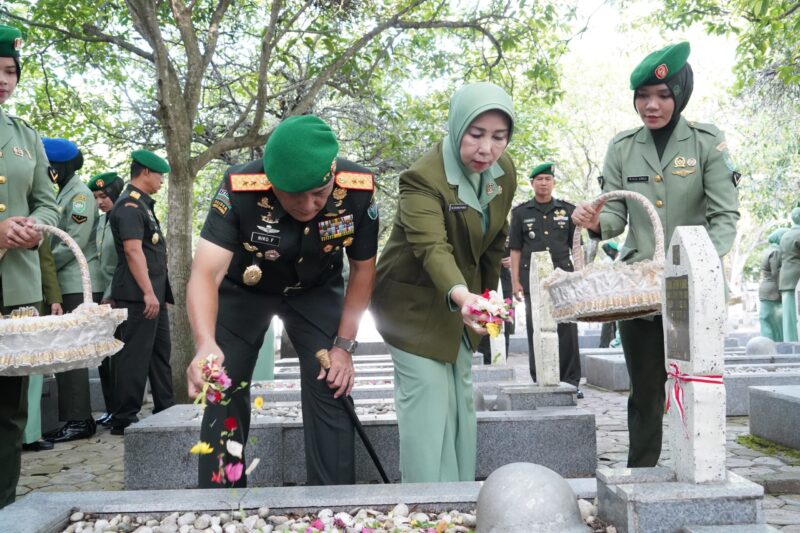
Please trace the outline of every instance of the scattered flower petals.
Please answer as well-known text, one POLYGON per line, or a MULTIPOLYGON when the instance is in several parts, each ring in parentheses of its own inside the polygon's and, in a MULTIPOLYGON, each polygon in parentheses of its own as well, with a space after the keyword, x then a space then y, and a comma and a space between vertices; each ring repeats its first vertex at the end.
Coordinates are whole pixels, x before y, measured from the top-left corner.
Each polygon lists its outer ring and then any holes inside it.
POLYGON ((254 399, 253 404, 256 409, 262 409, 263 407, 264 402, 263 397, 259 396, 258 396, 254 399))
POLYGON ((211 481, 214 483, 222 484, 223 483, 222 476, 220 472, 214 472, 211 477, 211 481))
POLYGON ((236 441, 230 439, 226 441, 226 448, 229 454, 237 458, 241 459, 242 457, 243 445, 236 441))
POLYGON ((238 426, 236 419, 233 417, 227 417, 224 421, 224 425, 227 431, 234 431, 238 426))
POLYGON ((243 465, 240 461, 235 463, 225 465, 224 469, 226 478, 229 482, 234 483, 239 480, 242 476, 243 472, 243 465))
POLYGON ((252 472, 257 466, 260 462, 260 458, 253 458, 245 471, 245 474, 249 476, 252 472))
POLYGON ((190 453, 194 454, 203 455, 213 453, 213 449, 210 444, 202 441, 198 441, 190 450, 190 453))

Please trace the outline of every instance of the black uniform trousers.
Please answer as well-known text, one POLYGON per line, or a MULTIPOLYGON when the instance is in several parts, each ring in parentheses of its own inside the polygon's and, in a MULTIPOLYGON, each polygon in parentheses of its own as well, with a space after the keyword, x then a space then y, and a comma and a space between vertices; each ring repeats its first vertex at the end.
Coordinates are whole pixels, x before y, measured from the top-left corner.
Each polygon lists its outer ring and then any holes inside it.
POLYGON ((599 348, 608 348, 616 336, 617 325, 616 321, 602 323, 601 330, 599 348))
POLYGON ((117 333, 125 345, 119 352, 111 357, 111 371, 113 375, 113 409, 111 427, 123 428, 138 421, 138 415, 144 399, 146 383, 149 378, 154 404, 154 414, 170 407, 175 403, 173 393, 170 361, 171 347, 169 323, 166 304, 162 304, 156 319, 146 319, 143 314, 145 306, 143 302, 117 300, 116 307, 128 309, 128 319, 119 326, 117 333))
MULTIPOLYGON (((16 489, 20 474, 23 436, 27 421, 28 409, 28 376, 0 376, 0 509, 14 502, 16 493, 16 489)), ((2 290, 0 285, 0 312, 7 315, 14 309, 19 306, 5 307, 2 301, 2 290)), ((24 305, 37 307, 41 310, 40 303, 33 303, 24 305)))
MULTIPOLYGON (((558 323, 557 328, 559 355, 560 377, 561 381, 577 387, 580 383, 581 373, 580 357, 579 352, 578 329, 576 323, 558 323)), ((525 304, 530 373, 534 383, 536 380, 535 357, 533 342, 533 328, 532 319, 531 298, 529 293, 525 293, 525 304)))
MULTIPOLYGON (((328 387, 326 380, 316 380, 321 368, 314 355, 319 349, 332 347, 333 336, 327 335, 284 302, 274 302, 262 310, 270 316, 279 315, 292 344, 298 353, 301 373, 301 395, 307 479, 309 485, 355 484, 354 427, 340 399, 333 398, 335 390, 328 387)), ((201 440, 214 447, 214 453, 199 456, 199 488, 219 488, 223 486, 211 482, 211 476, 219 467, 218 453, 225 453, 225 464, 238 460, 226 453, 220 435, 227 417, 234 417, 238 425, 231 439, 246 445, 250 423, 250 395, 249 386, 238 391, 225 393, 231 401, 227 405, 209 404, 205 407, 201 429, 201 440)), ((249 384, 266 329, 260 332, 252 344, 232 332, 218 321, 216 327, 216 342, 225 355, 224 366, 234 389, 243 381, 249 384)), ((229 487, 246 487, 247 480, 244 475, 235 483, 225 485, 229 487)), ((274 450, 262 449, 253 455, 274 453, 274 450)))
MULTIPOLYGON (((510 269, 501 266, 500 278, 503 296, 505 298, 513 298, 510 269)), ((490 339, 488 335, 482 337, 478 347, 478 352, 483 353, 483 361, 484 365, 490 365, 492 357, 490 346, 490 339)), ((510 336, 514 331, 515 322, 505 322, 504 329, 506 355, 508 358, 509 352, 510 336)))
POLYGON ((103 396, 106 413, 113 413, 113 392, 114 386, 113 375, 111 371, 111 365, 110 356, 103 359, 103 360, 98 368, 98 373, 100 378, 102 394, 103 396))
MULTIPOLYGON (((58 388, 58 404, 59 420, 64 421, 84 421, 92 418, 90 398, 89 377, 88 368, 81 368, 58 373, 55 375, 58 388)), ((83 293, 72 293, 63 295, 62 307, 65 314, 74 311, 83 301, 83 293)), ((102 292, 92 294, 94 303, 99 303, 102 298, 102 292)))
POLYGON ((655 467, 659 459, 662 445, 662 424, 665 402, 665 388, 666 376, 662 318, 660 315, 652 319, 638 319, 619 321, 618 325, 627 368, 631 383, 628 402, 628 415, 629 444, 628 467, 655 467))

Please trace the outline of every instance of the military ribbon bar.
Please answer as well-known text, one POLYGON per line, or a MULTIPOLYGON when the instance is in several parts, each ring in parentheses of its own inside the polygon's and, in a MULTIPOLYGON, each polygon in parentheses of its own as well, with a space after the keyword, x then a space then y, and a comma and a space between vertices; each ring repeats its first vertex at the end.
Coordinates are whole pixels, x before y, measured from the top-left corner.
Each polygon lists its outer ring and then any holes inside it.
POLYGON ((667 373, 668 379, 673 381, 672 385, 668 385, 668 392, 666 400, 665 412, 669 413, 672 401, 674 401, 675 405, 678 410, 685 433, 688 438, 688 432, 685 419, 684 392, 681 382, 690 382, 714 384, 723 385, 723 375, 712 375, 694 376, 681 372, 679 366, 675 363, 670 363, 667 373))

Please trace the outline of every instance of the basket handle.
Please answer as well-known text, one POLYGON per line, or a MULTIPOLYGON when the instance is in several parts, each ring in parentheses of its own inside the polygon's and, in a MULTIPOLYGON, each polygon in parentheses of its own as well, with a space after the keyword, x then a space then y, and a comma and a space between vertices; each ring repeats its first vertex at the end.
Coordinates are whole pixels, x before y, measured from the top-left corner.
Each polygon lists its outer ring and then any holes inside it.
MULTIPOLYGON (((663 263, 665 255, 664 250, 664 244, 663 227, 652 203, 643 195, 634 191, 624 190, 615 190, 600 195, 593 202, 593 207, 597 207, 600 202, 604 201, 617 199, 634 200, 640 203, 644 209, 650 221, 654 232, 655 242, 654 260, 663 263)), ((572 246, 573 262, 576 271, 584 269, 584 260, 581 243, 581 232, 579 226, 574 233, 572 246)))
MULTIPOLYGON (((84 303, 93 303, 91 282, 88 265, 85 257, 82 251, 76 242, 65 232, 57 227, 41 224, 34 224, 33 229, 58 236, 65 243, 75 256, 80 268, 84 303)), ((0 258, 1 260, 8 249, 0 249, 0 258)))

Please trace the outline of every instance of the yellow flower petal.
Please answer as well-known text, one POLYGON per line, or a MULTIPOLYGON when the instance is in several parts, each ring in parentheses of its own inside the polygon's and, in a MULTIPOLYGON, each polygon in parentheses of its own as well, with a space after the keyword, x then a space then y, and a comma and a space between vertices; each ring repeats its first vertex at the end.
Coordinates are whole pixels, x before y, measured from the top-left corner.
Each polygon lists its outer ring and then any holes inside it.
POLYGON ((486 324, 486 328, 488 332, 489 336, 493 338, 499 335, 501 329, 500 325, 492 322, 486 324))
POLYGON ((213 453, 213 448, 207 442, 199 441, 190 449, 190 453, 194 454, 203 455, 213 453))
POLYGON ((259 396, 258 396, 254 399, 253 404, 256 409, 262 409, 264 402, 263 397, 259 396))

